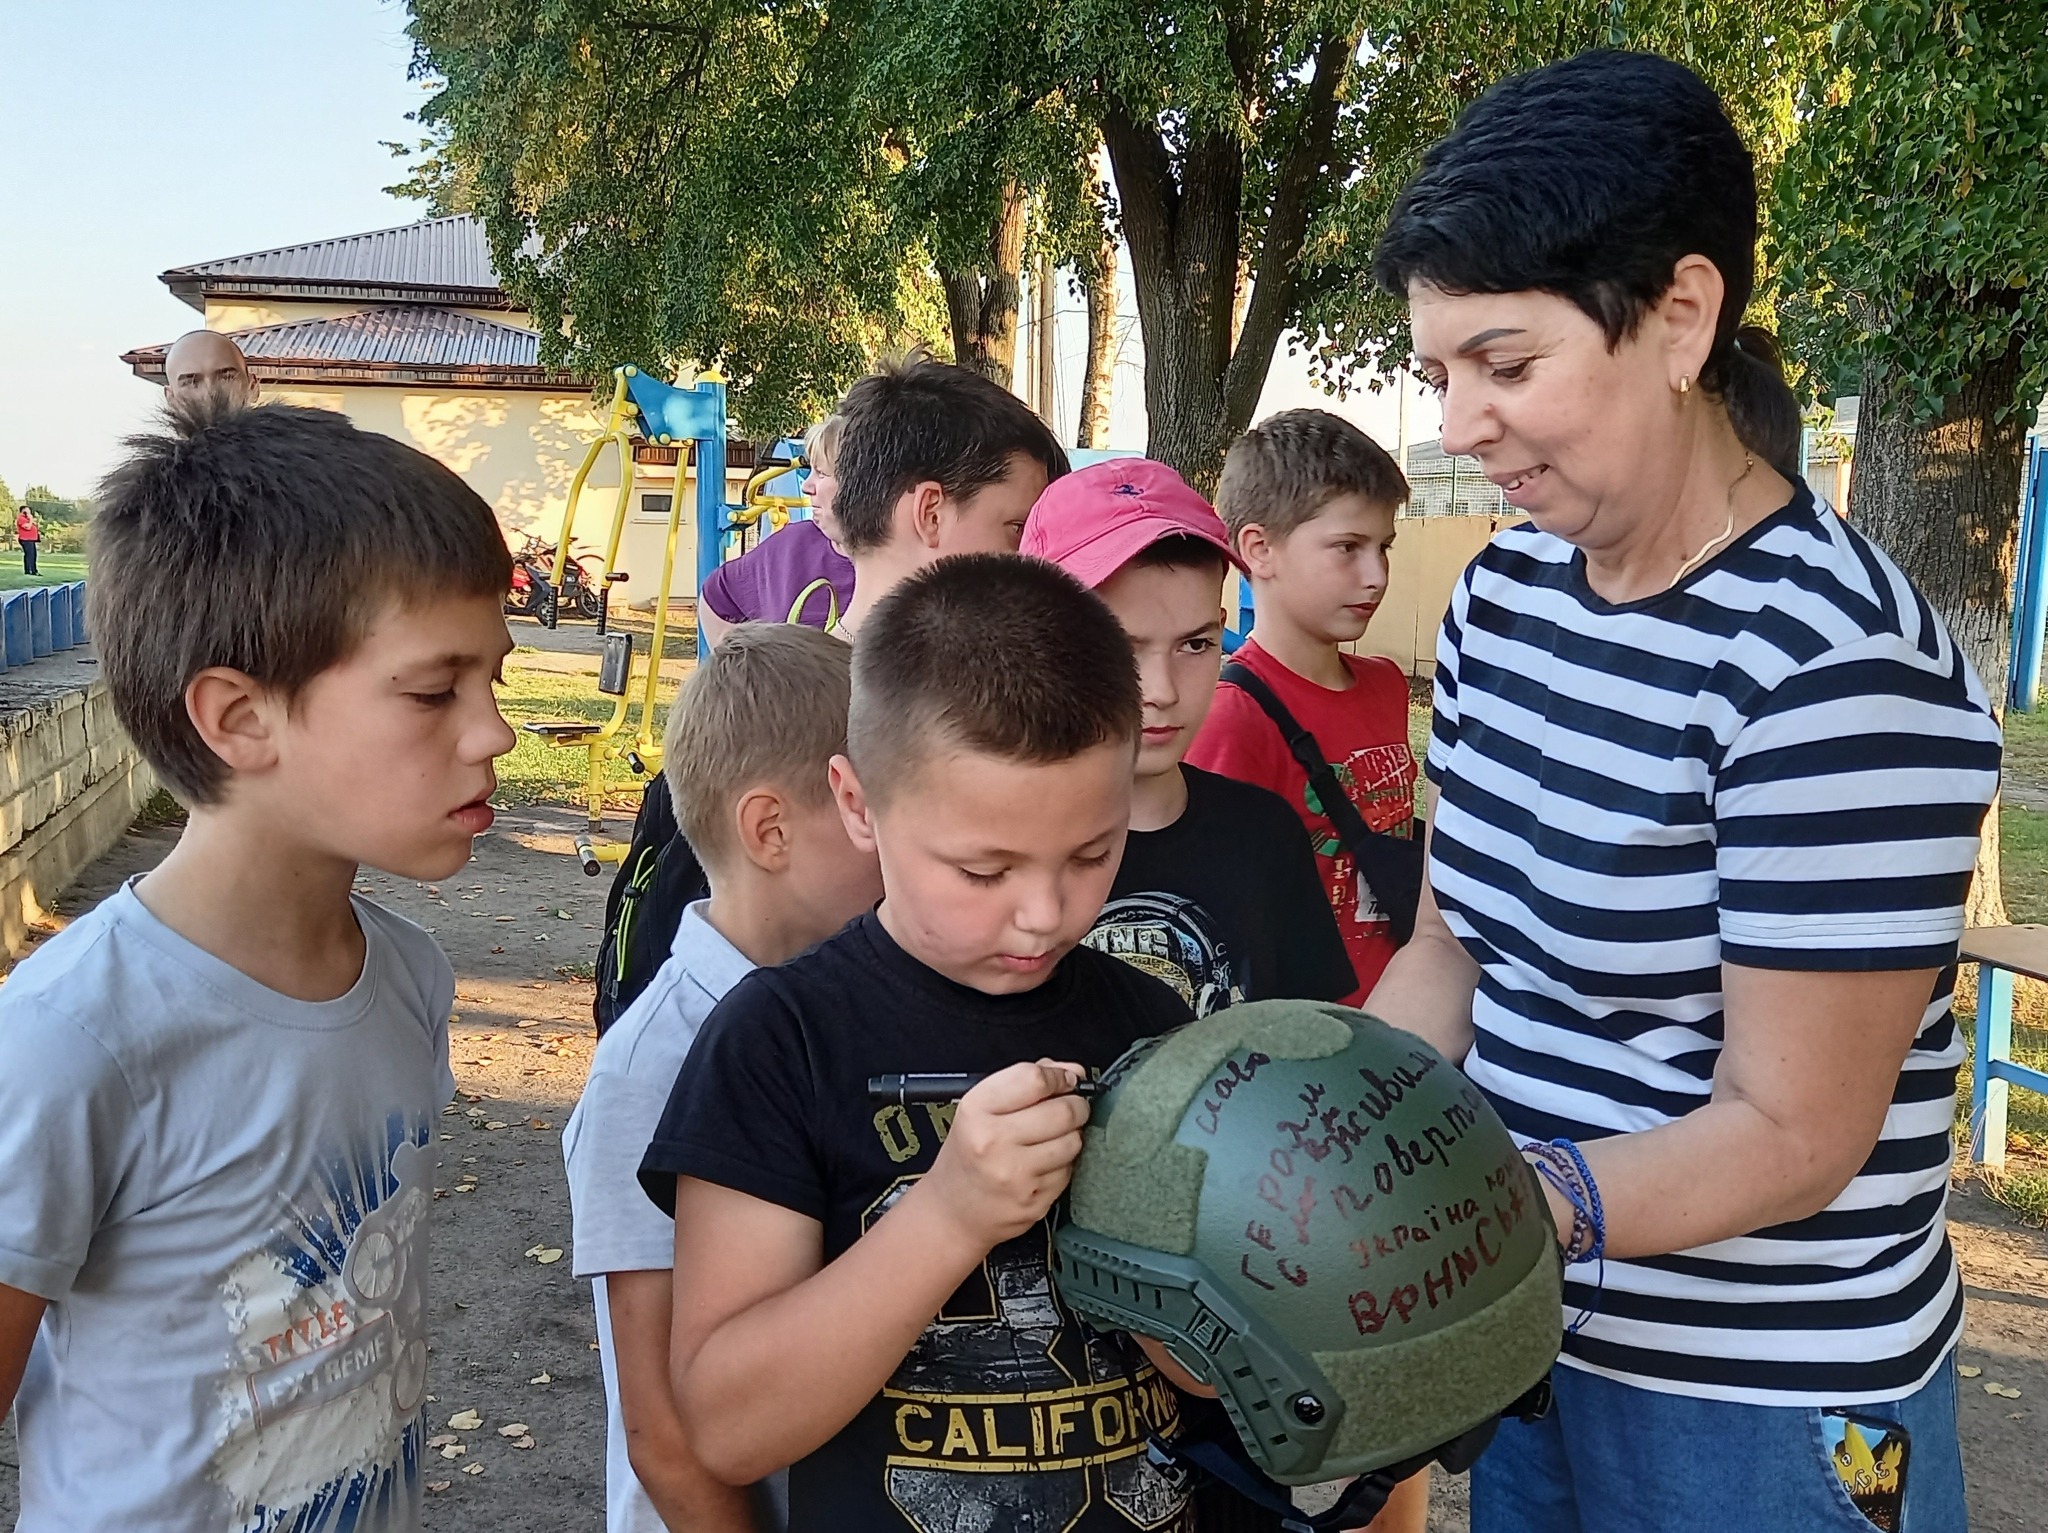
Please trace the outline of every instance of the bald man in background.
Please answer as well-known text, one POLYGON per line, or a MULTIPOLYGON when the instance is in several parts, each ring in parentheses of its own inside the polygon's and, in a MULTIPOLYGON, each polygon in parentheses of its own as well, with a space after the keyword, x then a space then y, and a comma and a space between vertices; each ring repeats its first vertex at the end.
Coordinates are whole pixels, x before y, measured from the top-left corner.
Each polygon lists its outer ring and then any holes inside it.
POLYGON ((248 407, 256 401, 257 388, 243 353, 231 339, 217 332, 202 329, 187 333, 174 342, 165 356, 166 407, 178 414, 197 412, 215 416, 248 407))

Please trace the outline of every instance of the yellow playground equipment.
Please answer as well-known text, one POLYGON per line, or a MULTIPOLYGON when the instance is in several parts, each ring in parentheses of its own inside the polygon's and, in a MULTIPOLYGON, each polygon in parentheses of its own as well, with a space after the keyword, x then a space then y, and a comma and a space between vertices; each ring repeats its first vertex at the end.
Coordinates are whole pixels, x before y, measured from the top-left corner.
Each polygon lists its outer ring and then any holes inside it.
MULTIPOLYGON (((630 365, 615 368, 613 397, 605 431, 591 443, 571 483, 552 576, 556 591, 563 587, 580 500, 592 471, 607 446, 617 448, 620 478, 605 545, 597 624, 603 645, 597 690, 615 700, 607 720, 530 721, 523 727, 554 745, 587 752, 588 829, 574 843, 585 874, 596 876, 604 864, 622 861, 627 843, 601 839, 607 766, 618 759, 640 777, 660 770, 662 750, 656 705, 675 559, 684 506, 681 479, 694 447, 698 590, 723 560, 728 540, 764 523, 779 530, 804 503, 791 482, 772 495, 769 490, 801 464, 793 443, 779 443, 774 462, 751 475, 739 505, 726 503, 726 393, 722 377, 710 372, 689 389, 663 383, 630 365), (672 494, 659 585, 654 595, 652 640, 638 689, 634 685, 633 635, 608 630, 612 589, 629 578, 616 565, 636 478, 632 439, 636 434, 657 445, 678 447, 676 494, 672 494)), ((558 621, 558 603, 548 602, 543 608, 549 627, 558 621)))

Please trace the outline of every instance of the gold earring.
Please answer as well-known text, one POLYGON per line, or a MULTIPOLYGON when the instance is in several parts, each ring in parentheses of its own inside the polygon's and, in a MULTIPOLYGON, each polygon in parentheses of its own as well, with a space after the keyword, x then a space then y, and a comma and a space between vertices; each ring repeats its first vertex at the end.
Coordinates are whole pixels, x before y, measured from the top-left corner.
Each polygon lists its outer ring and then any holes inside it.
POLYGON ((1691 380, 1689 375, 1682 375, 1679 381, 1677 390, 1682 396, 1689 393, 1691 380))

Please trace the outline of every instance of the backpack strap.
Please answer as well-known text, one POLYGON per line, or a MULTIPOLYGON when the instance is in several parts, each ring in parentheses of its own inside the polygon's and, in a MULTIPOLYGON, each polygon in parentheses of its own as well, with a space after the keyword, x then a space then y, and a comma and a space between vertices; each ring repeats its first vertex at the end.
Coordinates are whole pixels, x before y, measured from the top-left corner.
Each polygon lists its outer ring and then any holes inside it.
POLYGON ((1371 831, 1351 801, 1315 737, 1296 720, 1272 688, 1245 663, 1233 660, 1222 666, 1220 681, 1237 687, 1256 702, 1278 730, 1297 764, 1302 768, 1322 808, 1381 908, 1387 913, 1397 942, 1405 944, 1413 933, 1422 880, 1423 850, 1418 841, 1371 831))
POLYGON ((792 625, 802 623, 802 612, 812 596, 821 588, 827 593, 828 605, 824 631, 831 632, 837 624, 840 614, 836 590, 828 577, 817 577, 802 588, 792 604, 786 622, 792 625))

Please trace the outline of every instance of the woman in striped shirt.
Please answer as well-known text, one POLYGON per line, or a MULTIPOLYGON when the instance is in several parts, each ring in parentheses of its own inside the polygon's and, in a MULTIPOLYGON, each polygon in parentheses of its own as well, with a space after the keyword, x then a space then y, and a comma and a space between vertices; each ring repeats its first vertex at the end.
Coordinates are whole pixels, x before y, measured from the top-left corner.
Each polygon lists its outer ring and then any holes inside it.
POLYGON ((1757 213, 1753 164, 1711 90, 1679 64, 1603 51, 1507 80, 1469 110, 1404 192, 1377 253, 1377 279, 1410 305, 1418 367, 1443 397, 1445 451, 1472 455, 1529 520, 1497 536, 1456 588, 1439 642, 1433 741, 1430 882, 1415 935, 1372 996, 1371 1008, 1457 1058, 1528 1145, 1570 1261, 1556 1410, 1543 1422, 1507 1424, 1473 1475, 1474 1530, 1963 1529, 1953 1361, 1963 1302, 1944 1217, 1959 1036, 1949 1009, 1953 962, 1983 813, 1998 779, 1999 735, 1977 677, 1920 595, 1882 552, 1818 503, 1756 423, 1785 420, 1791 399, 1769 361, 1735 344, 1752 285, 1757 213))

